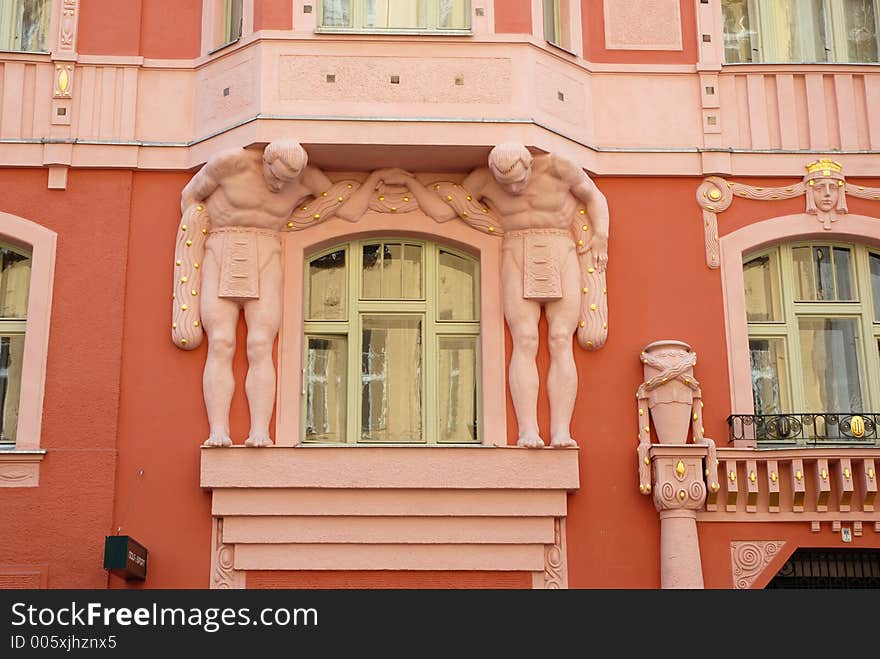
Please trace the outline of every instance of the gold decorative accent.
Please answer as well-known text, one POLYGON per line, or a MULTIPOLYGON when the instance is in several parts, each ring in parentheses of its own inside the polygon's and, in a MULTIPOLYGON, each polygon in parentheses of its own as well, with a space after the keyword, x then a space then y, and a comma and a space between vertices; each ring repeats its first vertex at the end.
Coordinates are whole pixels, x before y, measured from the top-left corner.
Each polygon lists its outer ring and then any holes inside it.
POLYGON ((199 327, 200 325, 199 321, 194 321, 193 324, 194 327, 199 327))
POLYGON ((646 487, 646 492, 649 493, 652 491, 652 487, 650 483, 648 484, 646 484, 645 489, 646 487))
POLYGON ((585 327, 586 322, 582 320, 579 324, 580 327, 585 327))
POLYGON ((196 262, 197 263, 193 263, 193 267, 196 269, 198 269, 200 268, 200 264, 196 262))
POLYGON ((797 470, 795 474, 796 479, 797 481, 801 481, 803 479, 803 475, 801 471, 799 470, 797 470))
POLYGON ((821 477, 823 480, 827 480, 828 476, 827 470, 823 468, 821 471, 821 477))
POLYGON ((753 484, 756 480, 756 473, 753 471, 751 471, 749 475, 749 479, 753 484))
POLYGON ((590 310, 592 311, 596 311, 597 309, 597 308, 596 304, 591 304, 590 306, 590 310))
POLYGON ((340 195, 337 199, 337 201, 341 203, 342 202, 344 201, 344 198, 341 196, 340 195))
POLYGON ((851 472, 849 468, 845 468, 844 471, 844 475, 846 479, 850 479, 851 477, 851 472))
POLYGON ((698 419, 698 414, 696 413, 695 412, 692 416, 692 420, 695 421, 699 420, 698 419))
POLYGON ((705 428, 701 426, 700 430, 701 434, 704 434, 705 432, 705 428))
POLYGON ((404 196, 403 199, 404 202, 409 202, 410 200, 411 199, 407 196, 404 196))
POLYGON ((639 485, 639 489, 640 493, 645 493, 645 485, 641 483, 639 485))
POLYGON ((717 201, 721 199, 722 195, 719 190, 714 189, 709 192, 709 198, 715 201, 717 201))
POLYGON ((181 344, 184 345, 188 344, 187 343, 187 339, 186 338, 182 338, 181 340, 181 344))
POLYGON ((301 208, 302 209, 300 210, 304 212, 308 210, 308 207, 305 206, 301 208))
POLYGON ((644 462, 646 466, 649 466, 651 462, 649 455, 644 458, 644 462))
POLYGON ((196 210, 198 211, 202 211, 204 210, 204 206, 202 205, 197 205, 196 210))
POLYGON ((446 197, 447 201, 452 201, 453 197, 451 195, 447 195, 446 197))
POLYGON ((684 490, 680 490, 679 492, 679 496, 680 500, 684 501, 686 499, 687 495, 685 491, 684 490))
POLYGON ((288 222, 287 225, 288 228, 290 228, 294 227, 294 223, 292 222, 288 222))
POLYGON ((578 240, 577 243, 578 247, 583 246, 583 240, 578 240))
POLYGON ((864 420, 861 416, 855 415, 857 416, 853 416, 850 422, 850 429, 854 437, 860 438, 864 436, 865 432, 865 425, 864 420))
POLYGON ((720 488, 720 487, 719 483, 715 482, 711 483, 710 488, 712 492, 717 492, 720 488))
POLYGON ((192 296, 196 296, 198 295, 198 291, 194 289, 190 291, 192 296))
POLYGON ((182 306, 181 304, 181 310, 185 311, 188 310, 188 306, 187 304, 183 304, 182 306))
POLYGON ((588 269, 588 273, 592 274, 595 271, 593 267, 589 267, 588 269))
POLYGON ((607 322, 603 322, 603 329, 607 329, 608 325, 607 326, 607 322))
POLYGON ((588 225, 582 225, 582 231, 588 231, 588 225))
POLYGON ((185 243, 186 246, 188 247, 192 245, 192 241, 191 240, 187 240, 185 243))
POLYGON ((675 471, 677 475, 681 478, 684 476, 685 472, 685 466, 683 462, 684 461, 679 460, 675 468, 675 471))
POLYGON ((208 231, 206 228, 202 228, 201 232, 202 230, 203 235, 207 235, 208 231))
POLYGON ((384 201, 385 199, 384 195, 379 195, 378 198, 379 201, 384 201))
POLYGON ((319 220, 321 216, 317 213, 316 212, 313 216, 313 217, 315 220, 319 220))
POLYGON ((647 434, 650 430, 649 426, 645 426, 644 429, 644 430, 647 434))
POLYGON ((181 283, 187 283, 188 281, 188 277, 184 276, 180 278, 181 283))
POLYGON ((177 324, 176 323, 172 323, 172 329, 176 329, 177 328, 177 324))
POLYGON ((493 233, 495 230, 495 228, 491 226, 487 228, 490 233, 493 233))
POLYGON ((583 293, 586 294, 590 291, 589 290, 587 287, 584 287, 582 290, 583 293))
POLYGON ((869 478, 869 479, 873 480, 874 478, 874 472, 873 468, 869 468, 867 473, 869 478))
POLYGON ((736 478, 736 472, 733 470, 731 470, 729 474, 729 478, 731 482, 735 482, 736 478))
POLYGON ((586 346, 588 348, 589 348, 593 347, 593 343, 592 341, 587 341, 586 346))
POLYGON ((806 165, 806 172, 812 174, 822 169, 823 176, 830 176, 832 171, 839 173, 842 172, 842 165, 830 159, 823 158, 806 165))
POLYGON ((175 264, 177 265, 175 266, 180 266, 182 264, 181 260, 176 260, 175 264))
POLYGON ((644 409, 641 409, 641 408, 637 411, 639 412, 639 416, 643 416, 644 414, 644 409))
POLYGON ((181 230, 185 232, 188 228, 187 225, 182 225, 181 228, 181 230))
POLYGON ((391 207, 391 211, 393 212, 397 212, 397 207, 391 207))
POLYGON ((603 288, 603 294, 607 294, 607 288, 603 288))
POLYGON ((770 478, 771 482, 776 482, 778 478, 776 473, 774 470, 772 473, 771 471, 770 478))
POLYGON ((321 193, 323 197, 325 197, 329 194, 327 193, 329 192, 325 191, 321 193))
POLYGON ((471 195, 467 195, 466 198, 469 202, 470 201, 472 200, 472 196, 471 195))
POLYGON ((585 213, 585 209, 581 208, 580 210, 579 208, 579 214, 584 215, 585 213))

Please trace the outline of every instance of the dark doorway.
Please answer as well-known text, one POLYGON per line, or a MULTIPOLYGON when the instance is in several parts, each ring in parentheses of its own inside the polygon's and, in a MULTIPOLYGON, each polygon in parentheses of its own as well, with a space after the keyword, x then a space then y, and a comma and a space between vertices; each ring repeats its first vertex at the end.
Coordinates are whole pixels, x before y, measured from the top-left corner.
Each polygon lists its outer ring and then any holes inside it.
POLYGON ((766 589, 859 589, 880 588, 880 549, 806 549, 802 548, 797 550, 767 585, 766 589))

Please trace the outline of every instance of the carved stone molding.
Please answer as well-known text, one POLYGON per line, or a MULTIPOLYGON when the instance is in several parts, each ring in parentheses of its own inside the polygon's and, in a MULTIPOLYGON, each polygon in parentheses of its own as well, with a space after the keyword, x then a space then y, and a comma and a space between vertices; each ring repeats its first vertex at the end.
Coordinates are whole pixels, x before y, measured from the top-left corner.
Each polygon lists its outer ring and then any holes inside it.
POLYGON ((61 10, 60 19, 58 23, 57 44, 57 49, 55 53, 54 59, 71 59, 75 58, 76 48, 76 41, 78 21, 78 0, 63 0, 61 10))
POLYGON ((568 588, 565 534, 565 519, 557 516, 554 520, 554 544, 545 546, 544 589, 563 589, 568 588))
POLYGON ((825 230, 832 230, 834 222, 847 213, 846 195, 869 200, 880 200, 880 189, 846 183, 841 166, 837 163, 827 159, 822 159, 806 165, 807 172, 801 182, 781 187, 758 187, 733 182, 717 176, 706 177, 697 188, 696 199, 702 210, 707 266, 716 270, 720 265, 717 215, 730 207, 735 197, 766 201, 782 200, 805 196, 806 213, 816 216, 825 230), (826 206, 819 200, 820 190, 824 182, 830 182, 837 190, 831 203, 826 206))
POLYGON ((245 572, 234 569, 234 545, 224 544, 223 539, 223 518, 213 518, 212 526, 211 589, 243 589, 245 585, 245 572))
POLYGON ((734 586, 737 589, 749 589, 767 566, 785 545, 785 541, 731 541, 731 556, 734 586))

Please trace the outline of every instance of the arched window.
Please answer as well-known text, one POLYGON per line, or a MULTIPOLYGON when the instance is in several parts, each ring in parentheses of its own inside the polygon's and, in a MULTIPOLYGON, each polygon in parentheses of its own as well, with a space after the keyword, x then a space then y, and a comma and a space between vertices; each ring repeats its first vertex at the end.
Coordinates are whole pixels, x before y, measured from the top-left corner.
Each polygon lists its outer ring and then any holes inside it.
POLYGON ((429 444, 480 443, 482 435, 480 407, 480 263, 468 254, 441 244, 412 238, 384 237, 361 239, 322 250, 306 258, 302 411, 302 440, 310 443, 408 443, 429 444))
MULTIPOLYGON (((775 246, 745 255, 743 259, 743 273, 754 408, 755 415, 795 415, 780 428, 767 426, 764 438, 785 440, 787 435, 837 440, 858 440, 862 430, 849 428, 849 417, 856 414, 867 418, 870 432, 874 412, 880 409, 880 251, 858 244, 815 239, 775 246)), ((874 442, 875 433, 867 432, 864 440, 874 442)))
POLYGON ((24 349, 31 267, 31 251, 0 241, 0 444, 15 444, 17 435, 24 349))

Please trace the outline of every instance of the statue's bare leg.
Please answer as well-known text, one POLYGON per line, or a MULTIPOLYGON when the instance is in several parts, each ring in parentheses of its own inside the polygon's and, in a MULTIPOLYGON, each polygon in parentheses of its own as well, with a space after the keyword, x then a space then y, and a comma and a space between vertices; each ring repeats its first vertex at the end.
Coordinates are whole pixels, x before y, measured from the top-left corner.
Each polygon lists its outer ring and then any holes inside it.
POLYGON ((272 354, 274 344, 280 324, 281 310, 281 273, 280 258, 276 255, 265 265, 260 277, 260 298, 245 303, 244 310, 247 327, 247 346, 248 368, 245 387, 250 411, 250 431, 245 446, 269 446, 274 444, 268 431, 275 400, 276 376, 272 354))
POLYGON ((504 314, 512 337, 513 348, 509 368, 509 385, 518 425, 518 446, 541 447, 545 445, 539 434, 537 419, 537 405, 539 382, 536 360, 538 345, 538 325, 541 307, 537 301, 523 299, 521 260, 521 250, 504 250, 502 265, 502 278, 504 314))
POLYGON ((237 303, 217 297, 219 273, 219 267, 212 250, 207 250, 202 267, 201 319, 208 341, 208 349, 203 376, 203 391, 209 424, 209 438, 204 442, 204 446, 232 446, 229 430, 229 418, 231 402, 234 390, 232 363, 235 350, 236 332, 240 309, 237 303))
POLYGON ((565 260, 562 272, 562 285, 563 295, 561 299, 546 304, 545 311, 548 323, 548 331, 550 362, 547 383, 551 417, 551 446, 556 447, 576 446, 578 444, 570 437, 570 425, 577 393, 578 377, 572 350, 573 346, 573 336, 576 329, 580 311, 580 283, 579 266, 573 249, 565 260))

